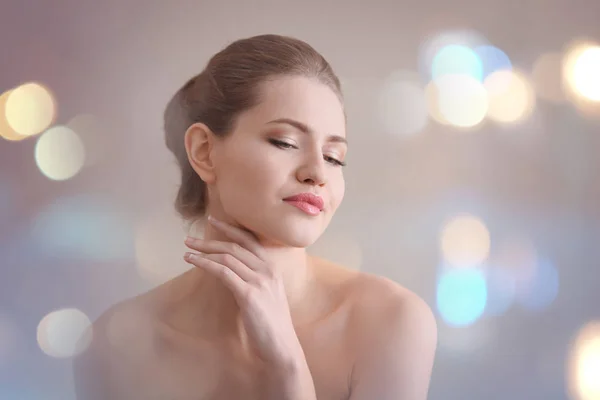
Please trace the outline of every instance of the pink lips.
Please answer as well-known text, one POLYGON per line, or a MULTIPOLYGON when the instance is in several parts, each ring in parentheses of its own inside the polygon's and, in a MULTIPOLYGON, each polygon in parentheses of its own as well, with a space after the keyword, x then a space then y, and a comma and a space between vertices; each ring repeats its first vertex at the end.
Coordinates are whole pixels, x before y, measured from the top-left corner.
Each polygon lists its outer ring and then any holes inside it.
POLYGON ((283 200, 311 215, 318 215, 322 211, 324 207, 324 203, 323 199, 319 196, 311 193, 302 193, 297 195, 286 198, 283 200))

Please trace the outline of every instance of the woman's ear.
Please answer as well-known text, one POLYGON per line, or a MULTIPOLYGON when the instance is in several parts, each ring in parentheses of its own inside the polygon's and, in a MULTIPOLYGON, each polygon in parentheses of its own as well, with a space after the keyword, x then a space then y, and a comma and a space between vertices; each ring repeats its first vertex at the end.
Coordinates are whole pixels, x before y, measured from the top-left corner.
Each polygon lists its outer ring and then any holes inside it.
POLYGON ((187 130, 184 137, 185 147, 188 159, 192 167, 204 182, 208 183, 212 183, 216 180, 215 171, 214 157, 215 141, 216 137, 207 125, 200 123, 193 123, 187 130))

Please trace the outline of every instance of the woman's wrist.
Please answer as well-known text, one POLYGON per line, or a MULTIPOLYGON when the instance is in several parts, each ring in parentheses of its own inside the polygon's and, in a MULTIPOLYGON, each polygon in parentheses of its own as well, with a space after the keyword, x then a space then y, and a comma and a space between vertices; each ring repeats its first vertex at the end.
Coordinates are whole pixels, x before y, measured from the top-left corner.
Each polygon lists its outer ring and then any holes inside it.
POLYGON ((316 396, 313 378, 303 353, 302 355, 283 360, 277 365, 272 365, 267 372, 268 390, 268 399, 287 400, 316 400, 316 396))

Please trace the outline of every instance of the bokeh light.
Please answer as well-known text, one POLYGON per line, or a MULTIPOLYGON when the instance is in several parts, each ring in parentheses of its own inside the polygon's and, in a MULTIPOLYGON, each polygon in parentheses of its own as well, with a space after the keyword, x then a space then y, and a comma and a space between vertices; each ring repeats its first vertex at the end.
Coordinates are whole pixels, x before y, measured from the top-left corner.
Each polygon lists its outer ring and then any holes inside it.
POLYGON ((473 128, 483 122, 488 112, 488 94, 482 82, 489 74, 499 70, 508 71, 512 70, 512 63, 506 54, 501 50, 489 44, 487 40, 475 31, 461 30, 442 33, 423 42, 420 49, 420 60, 421 68, 427 68, 427 83, 425 87, 425 98, 429 116, 434 120, 443 125, 449 125, 460 128, 473 128))
MULTIPOLYGON (((428 81, 432 80, 432 76, 434 60, 438 59, 436 70, 439 68, 440 73, 448 74, 448 68, 455 63, 450 59, 448 62, 448 55, 456 54, 455 51, 462 52, 469 55, 465 58, 473 60, 471 50, 482 46, 489 45, 489 41, 480 33, 473 30, 465 29, 444 31, 426 38, 421 44, 419 50, 419 60, 421 76, 426 77, 428 81), (441 59, 438 55, 448 48, 451 49, 441 59), (458 48, 450 46, 459 46, 458 48)), ((465 64, 465 59, 461 58, 462 61, 456 64, 464 63, 461 69, 461 74, 473 67, 465 69, 464 64, 469 65, 468 60, 465 64)), ((477 80, 478 72, 473 79, 477 80)), ((481 69, 476 66, 474 70, 481 69)), ((477 53, 474 57, 478 58, 477 53)))
POLYGON ((446 323, 453 326, 465 326, 474 323, 484 312, 487 300, 487 290, 485 276, 481 270, 474 268, 466 269, 444 268, 441 272, 438 278, 437 289, 437 307, 439 312, 446 323))
POLYGON ((445 75, 464 75, 469 76, 478 81, 482 81, 483 75, 483 67, 482 62, 476 52, 467 46, 461 45, 454 44, 443 47, 435 56, 432 63, 432 70, 431 75, 433 81, 445 75))
POLYGON ((473 127, 482 122, 487 112, 488 106, 488 100, 486 91, 482 84, 475 79, 467 75, 444 75, 435 81, 438 91, 439 111, 445 121, 457 127, 468 128, 473 127))
POLYGON ((516 281, 514 276, 507 269, 494 265, 488 265, 485 269, 485 273, 487 285, 487 306, 486 304, 485 314, 491 316, 499 316, 507 312, 515 300, 516 294, 516 281))
POLYGON ((38 345, 44 353, 52 357, 61 358, 66 358, 73 357, 85 350, 91 342, 93 335, 90 328, 91 324, 90 319, 80 310, 73 308, 66 308, 48 313, 39 323, 37 329, 37 337, 38 345))
MULTIPOLYGON (((495 250, 491 257, 494 264, 495 273, 500 275, 504 282, 503 290, 505 295, 510 296, 509 302, 515 301, 524 309, 538 312, 548 307, 557 297, 559 288, 559 277, 557 269, 551 261, 539 254, 533 242, 524 234, 513 233, 498 240, 495 250)), ((494 283, 490 280, 487 284, 493 287, 494 283)), ((500 279, 497 275, 494 279, 500 279)))
POLYGON ((600 322, 594 321, 585 325, 579 332, 575 339, 570 351, 567 372, 567 381, 570 393, 574 399, 581 400, 595 400, 600 399, 600 322))
POLYGON ((594 101, 600 101, 600 47, 596 46, 593 47, 589 47, 583 50, 578 55, 573 64, 572 75, 572 81, 574 89, 587 99, 594 101))
POLYGON ((501 70, 493 73, 486 78, 484 85, 489 97, 489 107, 487 111, 487 116, 494 121, 505 123, 512 123, 521 121, 531 114, 533 110, 535 102, 535 96, 532 87, 523 75, 514 71, 501 70))
POLYGON ((548 307, 554 301, 558 294, 559 290, 559 275, 555 266, 548 260, 542 258, 538 260, 532 279, 517 281, 517 300, 522 307, 531 311, 540 311, 548 307))
POLYGON ((477 46, 474 51, 481 61, 482 67, 482 77, 484 79, 492 73, 497 71, 504 70, 508 71, 512 70, 512 64, 509 58, 503 50, 491 45, 477 46))
POLYGON ((44 175, 50 179, 59 181, 73 178, 80 171, 84 164, 85 158, 85 150, 82 142, 75 132, 65 126, 56 126, 49 129, 40 136, 36 144, 35 151, 35 157, 36 163, 39 169, 44 175))
POLYGON ((440 89, 436 83, 436 81, 430 81, 425 88, 425 97, 427 105, 428 113, 431 118, 438 123, 442 125, 451 125, 442 114, 440 108, 440 89))
POLYGON ((60 198, 40 211, 34 220, 30 235, 32 247, 44 257, 93 260, 102 262, 120 260, 131 260, 133 256, 131 251, 133 234, 131 226, 124 212, 113 206, 109 201, 98 196, 86 195, 60 198))
POLYGON ((584 40, 577 40, 570 44, 565 51, 563 56, 562 63, 563 82, 568 94, 572 97, 578 98, 590 101, 600 101, 600 77, 597 71, 600 64, 599 52, 599 48, 596 43, 584 40))
POLYGON ((493 256, 494 264, 505 270, 514 278, 516 282, 526 282, 530 281, 534 278, 537 267, 539 257, 535 246, 531 239, 522 233, 518 232, 512 232, 497 240, 493 256))
POLYGON ((52 94, 48 88, 38 83, 32 82, 22 85, 12 90, 7 98, 5 106, 5 112, 7 121, 10 127, 20 135, 29 136, 40 133, 49 127, 52 123, 56 114, 55 102, 52 94))
POLYGON ((6 102, 12 91, 11 90, 4 93, 0 96, 0 136, 5 139, 11 141, 20 141, 29 137, 18 133, 10 126, 6 117, 6 102))
POLYGON ((453 217, 443 225, 440 237, 440 245, 442 253, 446 263, 455 267, 472 267, 480 264, 488 258, 491 245, 490 234, 484 222, 478 217, 466 214, 453 217))

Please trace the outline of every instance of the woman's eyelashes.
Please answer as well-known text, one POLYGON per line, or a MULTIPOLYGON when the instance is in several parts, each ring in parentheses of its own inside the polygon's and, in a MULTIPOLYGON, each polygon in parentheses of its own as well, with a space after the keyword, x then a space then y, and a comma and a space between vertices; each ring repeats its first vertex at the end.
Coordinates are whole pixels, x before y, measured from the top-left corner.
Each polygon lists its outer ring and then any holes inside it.
MULTIPOLYGON (((297 147, 296 146, 286 142, 274 139, 269 139, 269 142, 278 147, 282 149, 288 149, 293 148, 297 149, 297 147)), ((334 165, 336 165, 342 167, 346 166, 346 163, 339 160, 335 158, 327 156, 323 157, 329 162, 334 165)))

